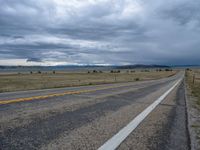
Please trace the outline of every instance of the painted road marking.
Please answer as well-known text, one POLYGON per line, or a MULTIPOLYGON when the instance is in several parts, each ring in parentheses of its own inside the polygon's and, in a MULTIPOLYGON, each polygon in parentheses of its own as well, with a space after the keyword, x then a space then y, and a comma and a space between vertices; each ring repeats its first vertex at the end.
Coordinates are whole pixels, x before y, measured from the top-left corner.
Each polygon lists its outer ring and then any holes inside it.
POLYGON ((42 96, 36 96, 30 97, 20 98, 9 100, 0 100, 0 104, 6 104, 20 102, 27 101, 36 100, 40 100, 48 98, 62 96, 66 95, 79 94, 88 92, 97 91, 95 90, 82 90, 80 91, 69 91, 61 93, 50 94, 42 96))
POLYGON ((0 105, 3 104, 7 104, 21 102, 35 100, 40 100, 48 98, 61 96, 68 95, 77 94, 86 93, 93 92, 101 90, 109 89, 114 88, 125 87, 130 85, 121 85, 119 86, 112 86, 100 88, 88 90, 71 91, 67 91, 62 93, 57 93, 51 94, 40 96, 27 97, 23 98, 19 98, 7 100, 0 100, 0 105))
POLYGON ((128 125, 123 128, 116 134, 105 143, 99 148, 97 149, 100 150, 114 150, 127 138, 129 134, 135 130, 140 123, 154 110, 167 96, 182 80, 182 78, 181 78, 167 91, 161 96, 150 105, 142 112, 133 119, 128 125))

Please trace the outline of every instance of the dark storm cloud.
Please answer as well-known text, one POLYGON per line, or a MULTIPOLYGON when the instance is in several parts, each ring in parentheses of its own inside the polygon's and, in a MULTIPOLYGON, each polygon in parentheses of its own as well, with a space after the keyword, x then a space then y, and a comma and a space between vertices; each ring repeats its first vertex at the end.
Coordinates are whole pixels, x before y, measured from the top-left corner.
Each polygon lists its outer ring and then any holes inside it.
POLYGON ((134 63, 169 64, 198 64, 200 52, 198 49, 200 46, 200 29, 200 11, 198 8, 200 2, 193 0, 173 0, 166 1, 146 0, 112 0, 80 1, 74 0, 70 1, 52 0, 37 1, 31 0, 0 0, 0 59, 27 59, 28 61, 41 62, 61 62, 81 64, 130 64, 134 63))
POLYGON ((199 8, 200 2, 198 1, 183 1, 183 2, 179 4, 175 4, 175 5, 167 9, 166 9, 165 13, 166 17, 170 17, 174 19, 174 21, 176 21, 183 25, 184 25, 192 21, 196 21, 199 22, 200 20, 200 12, 199 8))
POLYGON ((25 61, 30 62, 42 62, 42 60, 38 58, 29 58, 25 61))

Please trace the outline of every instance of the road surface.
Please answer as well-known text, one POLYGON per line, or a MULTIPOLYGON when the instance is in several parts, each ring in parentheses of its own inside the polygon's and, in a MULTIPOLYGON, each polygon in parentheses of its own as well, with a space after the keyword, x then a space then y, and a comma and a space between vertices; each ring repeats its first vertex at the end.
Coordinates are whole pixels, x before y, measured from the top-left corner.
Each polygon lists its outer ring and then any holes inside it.
POLYGON ((147 108, 166 93, 170 88, 174 87, 163 99, 156 108, 152 110, 124 140, 118 144, 117 149, 122 150, 126 149, 143 150, 151 149, 154 150, 158 149, 167 150, 186 150, 190 149, 187 127, 187 118, 185 102, 184 87, 183 77, 184 73, 182 72, 175 76, 163 79, 149 81, 109 84, 93 86, 87 86, 68 88, 40 90, 18 92, 0 93, 0 148, 4 150, 35 150, 33 149, 51 150, 60 149, 91 150, 100 148, 117 134, 128 124, 141 114, 147 108))

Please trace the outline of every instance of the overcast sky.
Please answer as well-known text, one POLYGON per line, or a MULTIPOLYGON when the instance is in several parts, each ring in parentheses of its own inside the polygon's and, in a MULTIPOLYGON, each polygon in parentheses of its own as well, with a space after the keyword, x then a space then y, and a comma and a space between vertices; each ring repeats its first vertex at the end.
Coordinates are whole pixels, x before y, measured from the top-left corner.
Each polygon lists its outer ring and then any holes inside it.
POLYGON ((140 64, 161 64, 172 65, 195 64, 200 64, 200 1, 196 0, 0 0, 0 65, 53 65, 80 64, 117 65, 140 64))

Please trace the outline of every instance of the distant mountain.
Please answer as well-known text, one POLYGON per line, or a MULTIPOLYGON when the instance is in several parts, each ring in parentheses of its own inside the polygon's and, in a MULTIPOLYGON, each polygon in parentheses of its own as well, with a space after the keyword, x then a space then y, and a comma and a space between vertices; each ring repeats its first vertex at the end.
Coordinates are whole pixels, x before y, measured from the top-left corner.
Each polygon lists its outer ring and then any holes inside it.
POLYGON ((185 68, 200 67, 199 65, 179 65, 174 66, 160 65, 152 64, 154 65, 137 64, 133 65, 123 65, 119 66, 113 65, 109 66, 91 65, 68 65, 50 66, 5 66, 1 65, 0 68, 2 70, 40 70, 38 69, 45 70, 84 70, 99 69, 103 70, 116 69, 139 69, 161 68, 185 68))
POLYGON ((175 65, 172 67, 177 68, 199 68, 200 66, 200 65, 175 65))
POLYGON ((136 69, 139 68, 137 69, 144 68, 170 68, 170 66, 162 65, 149 65, 139 64, 135 64, 137 65, 132 65, 118 66, 115 68, 120 69, 136 69))
POLYGON ((4 71, 8 72, 12 72, 12 71, 16 72, 20 72, 35 71, 39 71, 37 70, 44 71, 54 71, 52 70, 59 71, 75 71, 92 70, 106 70, 115 69, 115 67, 113 66, 106 66, 86 65, 60 65, 58 66, 0 66, 0 72, 4 72, 4 71))

